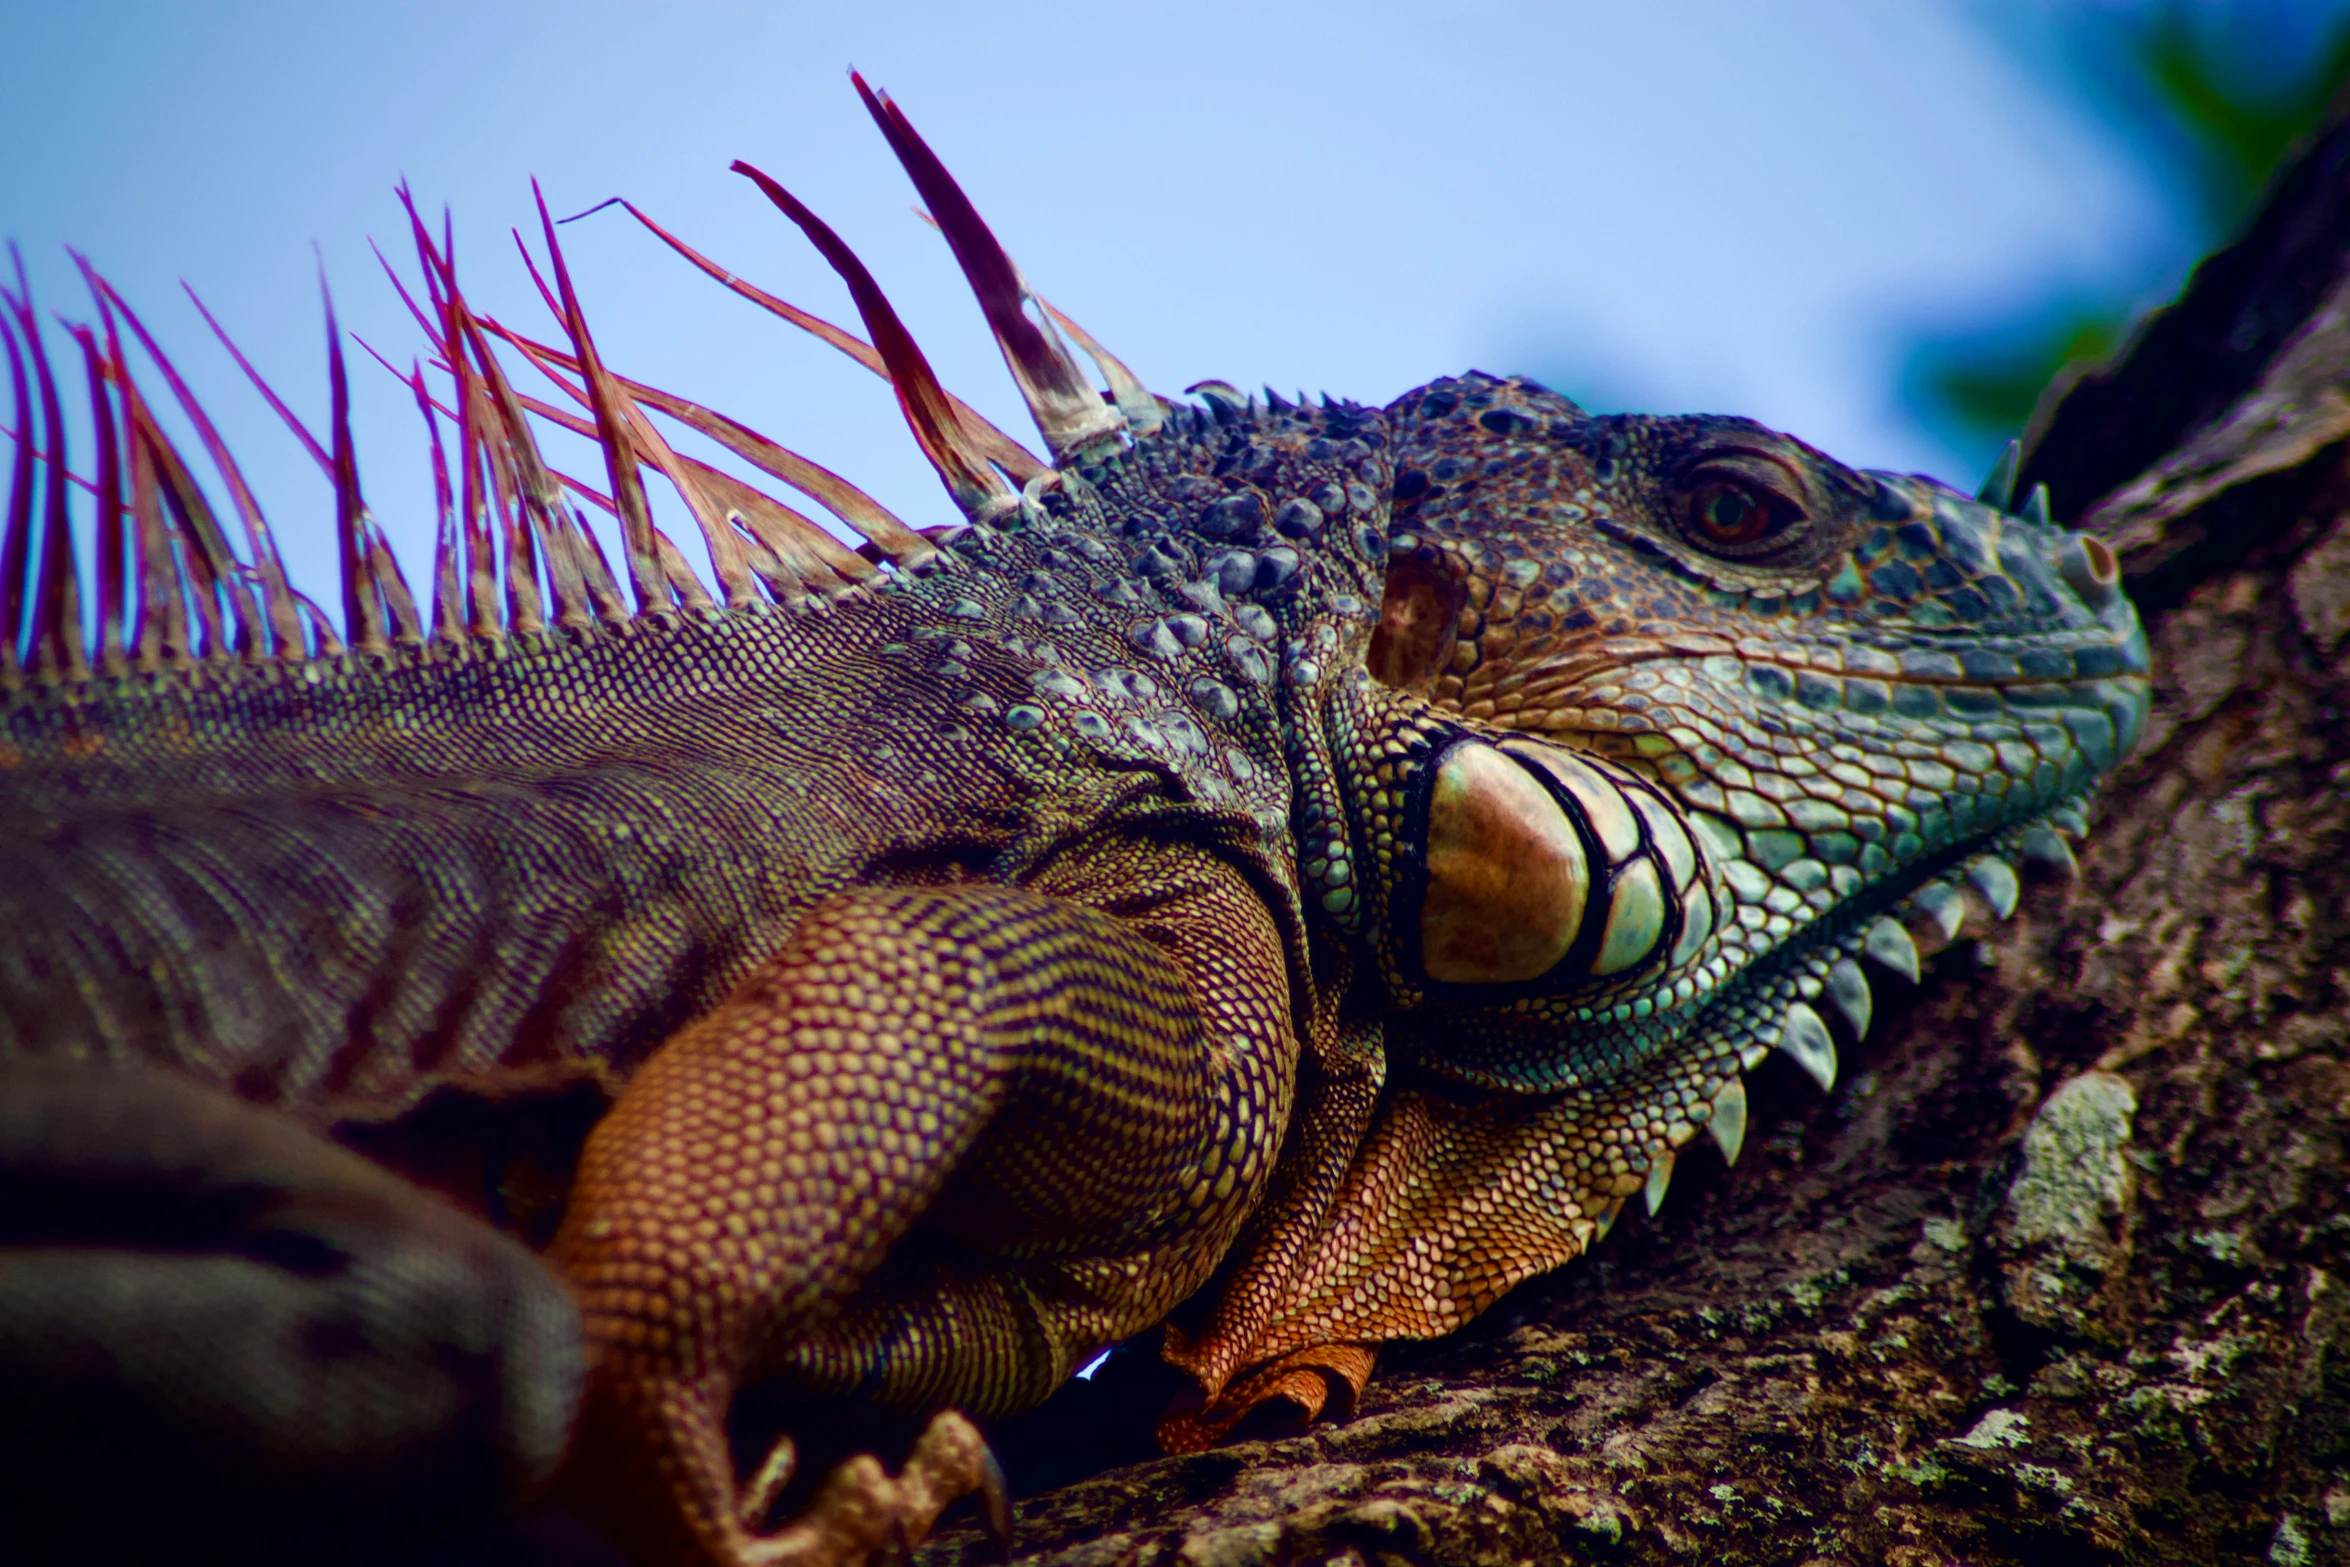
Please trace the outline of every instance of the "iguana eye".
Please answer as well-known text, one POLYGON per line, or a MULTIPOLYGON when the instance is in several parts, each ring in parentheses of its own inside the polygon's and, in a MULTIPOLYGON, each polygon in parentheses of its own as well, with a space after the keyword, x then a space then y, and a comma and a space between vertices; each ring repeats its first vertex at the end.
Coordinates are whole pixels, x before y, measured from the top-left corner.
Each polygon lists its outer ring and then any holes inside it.
POLYGON ((1680 526, 1685 538, 1705 551, 1729 559, 1760 562, 1780 556, 1807 533, 1808 515, 1803 483, 1778 458, 1762 453, 1735 449, 1715 452, 1683 481, 1680 526))
POLYGON ((1698 491, 1693 507, 1693 516, 1698 531, 1706 541, 1717 545, 1740 546, 1758 542, 1770 533, 1772 518, 1769 509, 1740 486, 1716 483, 1698 491))
POLYGON ((1742 484, 1701 484, 1690 500, 1690 531, 1707 549, 1743 554, 1787 531, 1786 507, 1772 503, 1742 484))

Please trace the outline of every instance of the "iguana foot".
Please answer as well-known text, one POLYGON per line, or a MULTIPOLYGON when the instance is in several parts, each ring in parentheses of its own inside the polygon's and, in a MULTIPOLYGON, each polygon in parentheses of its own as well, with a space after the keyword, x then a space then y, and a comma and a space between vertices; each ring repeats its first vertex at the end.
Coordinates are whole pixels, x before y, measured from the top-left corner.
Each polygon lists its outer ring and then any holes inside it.
MULTIPOLYGON (((1333 1411, 1343 1418, 1366 1386, 1376 1358, 1373 1348, 1363 1344, 1331 1343, 1305 1347, 1248 1372, 1220 1388, 1216 1397, 1180 1399, 1160 1420, 1156 1433, 1161 1446, 1170 1453, 1200 1452, 1226 1440, 1254 1415, 1288 1409, 1299 1423, 1310 1423, 1333 1411)), ((1168 1360, 1187 1371, 1199 1362, 1188 1343, 1172 1336, 1168 1360)))
POLYGON ((869 1562, 906 1560, 952 1503, 976 1495, 990 1536, 1008 1547, 1011 1529, 1008 1491, 1002 1471, 973 1422, 952 1409, 933 1416, 894 1477, 869 1452, 852 1455, 825 1474, 802 1511, 771 1529, 767 1519, 799 1468, 793 1439, 782 1436, 750 1477, 737 1481, 715 1403, 700 1390, 671 1386, 646 1399, 625 1397, 589 1407, 585 1461, 575 1463, 559 1485, 559 1500, 634 1559, 654 1567, 861 1567, 869 1562))
MULTIPOLYGON (((936 1520, 953 1501, 977 1493, 989 1533, 1008 1550, 1011 1537, 1009 1497, 1002 1471, 975 1425, 959 1413, 947 1410, 934 1417, 921 1434, 900 1473, 893 1479, 872 1454, 857 1454, 828 1473, 806 1511, 782 1529, 745 1539, 739 1556, 744 1567, 852 1567, 882 1555, 903 1559, 926 1537, 936 1520)), ((741 1517, 747 1529, 755 1530, 792 1473, 796 1458, 789 1436, 780 1441, 742 1495, 741 1517)))

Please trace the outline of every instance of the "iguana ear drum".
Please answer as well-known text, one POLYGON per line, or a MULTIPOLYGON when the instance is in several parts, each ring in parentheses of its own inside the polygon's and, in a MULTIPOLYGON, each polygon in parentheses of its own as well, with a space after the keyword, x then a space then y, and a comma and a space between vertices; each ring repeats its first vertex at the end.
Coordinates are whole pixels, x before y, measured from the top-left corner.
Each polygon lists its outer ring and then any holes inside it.
POLYGON ((1457 744, 1440 760, 1429 797, 1425 848, 1427 881, 1420 912, 1420 965, 1429 978, 1447 984, 1523 983, 1544 976, 1564 957, 1582 928, 1590 874, 1582 837, 1544 785, 1501 751, 1472 740, 1457 744))

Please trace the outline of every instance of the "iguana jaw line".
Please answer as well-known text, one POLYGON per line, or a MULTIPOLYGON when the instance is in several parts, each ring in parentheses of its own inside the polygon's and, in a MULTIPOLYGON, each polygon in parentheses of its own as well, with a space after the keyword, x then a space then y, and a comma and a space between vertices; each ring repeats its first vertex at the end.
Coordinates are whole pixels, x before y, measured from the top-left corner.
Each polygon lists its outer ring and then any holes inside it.
MULTIPOLYGON (((1742 689, 1711 722, 1713 756, 1692 756, 1686 726, 1664 722, 1639 733, 1534 729, 1522 716, 1495 720, 1401 697, 1393 727, 1368 710, 1353 721, 1389 739, 1434 725, 1505 744, 1522 735, 1593 757, 1661 790, 1674 817, 1706 851, 1714 937, 1671 969, 1645 961, 1615 981, 1560 989, 1557 981, 1469 986, 1432 983, 1403 951, 1389 970, 1395 1005, 1426 1020, 1404 1031, 1448 1036, 1480 1017, 1523 1046, 1556 1041, 1541 1061, 1502 1040, 1507 1063, 1486 1062, 1473 1043, 1430 1060, 1442 1074, 1487 1088, 1541 1093, 1594 1083, 1688 1034, 1713 1028, 1738 995, 1763 995, 1789 975, 1797 988, 1771 1006, 1865 994, 1865 983, 1848 974, 1832 989, 1828 972, 1865 954, 1913 979, 1924 956, 2013 913, 2023 863, 2069 872, 2072 855, 2055 829, 2080 830, 2078 805, 2142 727, 2147 687, 2140 674, 2004 683, 1919 680, 1918 689, 2023 691, 2009 733, 2031 722, 2039 748, 2020 772, 2007 752, 2017 742, 1983 743, 1960 715, 1911 720, 1884 715, 1853 731, 1822 712, 1810 760, 1823 763, 1869 744, 1908 755, 1909 778, 1871 774, 1878 814, 1812 819, 1804 811, 1827 808, 1793 786, 1819 780, 1818 766, 1781 760, 1775 794, 1764 795, 1774 702, 1742 689), (2058 720, 2068 713, 2107 714, 2103 752, 2072 735, 2058 720), (1902 802, 1924 788, 1939 802, 1921 814, 1902 802), (1611 1057, 1614 1068, 1577 1063, 1611 1057)), ((1807 1009, 1789 1035, 1815 1070, 1826 1031, 1809 1026, 1807 1009)), ((2125 665, 2143 662, 2132 627, 2105 640, 2125 665)), ((1412 918, 1411 891, 1387 887, 1378 901, 1412 918)), ((1691 711, 1706 682, 1680 651, 1691 711)), ((1655 669, 1669 654, 1619 664, 1655 669)), ((1655 951, 1673 946, 1669 926, 1655 951)))
MULTIPOLYGON (((1741 1070, 1750 1070, 1773 1049, 1783 1050, 1826 1091, 1837 1077, 1836 1048, 1812 1004, 1818 1002, 1843 1019, 1848 1040, 1865 1037, 1874 1006, 1861 960, 1915 985, 1923 981, 1925 961, 1966 939, 1982 937, 2015 914, 2019 864, 2061 883, 2079 874, 2066 838, 2079 836, 2088 790, 2031 819, 1956 844, 1871 885, 1864 894, 1778 940, 1768 953, 1732 970, 1688 1002, 1641 1014, 1676 1027, 1627 1042, 1606 1071, 1581 1071, 1562 1060, 1550 1070, 1528 1073, 1521 1057, 1502 1067, 1459 1047, 1455 1030, 1460 1008, 1450 997, 1400 1016, 1399 1041, 1421 1041, 1413 1056, 1439 1075, 1472 1087, 1523 1095, 1597 1088, 1700 1037, 1738 1050, 1741 1070), (1440 1037, 1449 1045, 1432 1051, 1425 1042, 1440 1037)), ((1571 1018, 1521 1018, 1524 1043, 1547 1040, 1589 1048, 1636 1021, 1630 1009, 1600 1005, 1571 1018)))

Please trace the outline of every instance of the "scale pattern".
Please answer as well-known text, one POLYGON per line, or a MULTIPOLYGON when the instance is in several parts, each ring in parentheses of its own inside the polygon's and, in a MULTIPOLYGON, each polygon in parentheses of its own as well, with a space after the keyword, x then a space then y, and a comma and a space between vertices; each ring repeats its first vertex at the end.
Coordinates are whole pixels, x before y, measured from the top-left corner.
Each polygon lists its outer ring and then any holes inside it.
MULTIPOLYGON (((0 1057, 106 1085, 154 1068, 205 1079, 354 1143, 534 1241, 578 1299, 583 1392, 561 1493, 645 1560, 844 1562, 919 1535, 953 1495, 994 1485, 966 1420, 1037 1403, 1087 1357, 1212 1291, 1166 1352, 1200 1387, 1161 1427, 1169 1447, 1203 1446, 1271 1400, 1317 1412, 1361 1389, 1380 1342, 1452 1331, 1521 1279, 1588 1249, 1635 1194, 1662 1201, 1678 1151, 1702 1130, 1735 1159, 1747 1114, 1741 1074, 1774 1047, 1832 1083, 1837 1041, 1868 1026, 1863 956, 1897 967, 2016 903, 2016 864, 2062 865, 2075 802, 2126 751, 2145 717, 2144 642, 2102 545, 2048 525, 2044 500, 1857 471, 1743 419, 1592 417, 1532 383, 1469 375, 1374 409, 1195 387, 1196 404, 1157 399, 1028 287, 894 104, 866 97, 962 262, 1051 451, 1039 460, 946 395, 856 257, 784 189, 745 168, 849 282, 871 344, 812 319, 655 231, 709 273, 885 373, 968 527, 921 537, 837 478, 708 409, 617 376, 598 358, 548 223, 560 349, 474 315, 421 222, 425 308, 460 437, 430 604, 421 611, 377 544, 342 425, 316 450, 337 481, 344 633, 293 593, 224 453, 249 540, 240 559, 136 390, 100 283, 104 334, 81 333, 100 437, 96 646, 87 644, 57 397, 28 301, 9 300, 20 440, 0 572, 0 809, 0 1057), (937 1414, 900 1476, 854 1459, 775 1526, 796 1448, 738 1475, 726 1439, 735 1391, 756 1380, 937 1414), (569 1092, 611 1107, 568 1144, 495 1130, 453 1163, 426 1156, 449 1101, 525 1107, 569 1092), (820 500, 867 542, 859 555, 742 480, 673 450, 650 409, 820 500), (641 468, 674 483, 709 545, 715 594, 645 512, 641 468), (593 435, 607 457, 608 495, 548 468, 524 415, 593 435), (522 354, 582 412, 522 396, 493 346, 522 354), (615 514, 623 568, 614 573, 566 492, 615 514), (1108 395, 1083 380, 1052 324, 1096 357, 1108 395)), ((553 1468, 542 1401, 508 1400, 538 1418, 509 1467, 526 1481, 553 1468)), ((31 1351, 0 1290, 0 1352, 31 1351)), ((124 1331, 91 1296, 90 1337, 124 1331)))

